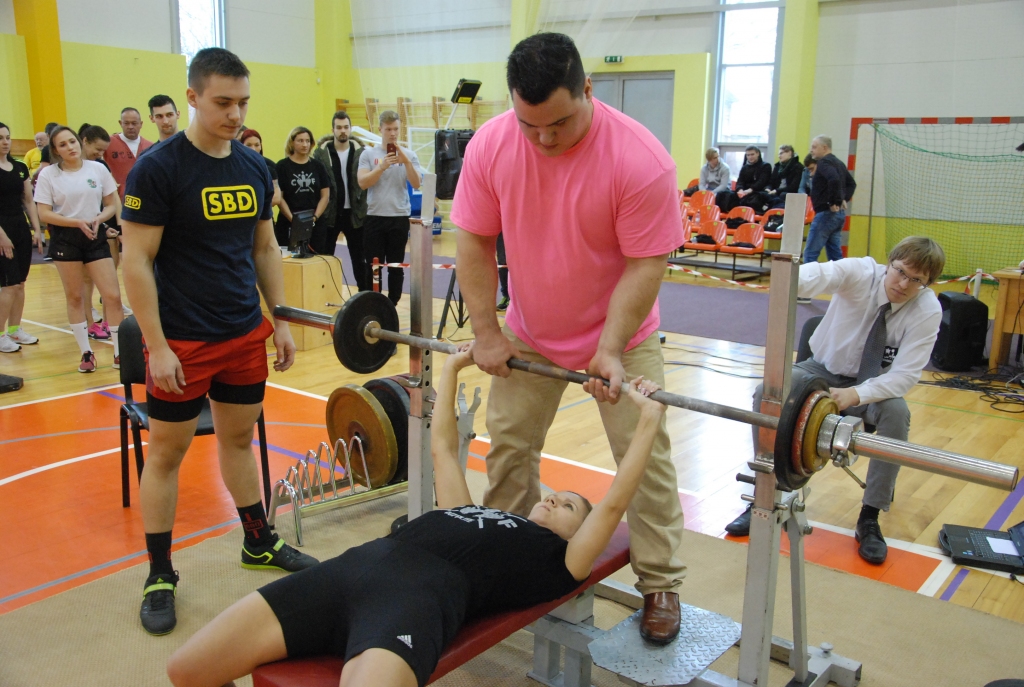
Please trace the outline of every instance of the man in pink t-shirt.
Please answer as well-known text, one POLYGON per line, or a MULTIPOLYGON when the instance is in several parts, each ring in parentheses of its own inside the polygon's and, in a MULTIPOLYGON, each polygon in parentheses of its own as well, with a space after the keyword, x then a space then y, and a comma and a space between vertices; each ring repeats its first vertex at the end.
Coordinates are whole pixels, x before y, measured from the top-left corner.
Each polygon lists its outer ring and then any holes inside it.
MULTIPOLYGON (((489 483, 485 505, 525 515, 540 499, 539 463, 546 434, 553 420, 567 382, 512 371, 504 364, 511 357, 550 363, 608 378, 612 385, 583 385, 595 397, 616 463, 623 457, 639 420, 637 409, 618 403, 620 382, 642 375, 664 385, 664 363, 658 339, 659 314, 657 297, 668 254, 683 242, 675 163, 657 139, 637 122, 592 98, 592 88, 572 39, 558 33, 537 34, 518 43, 509 58, 506 72, 514 108, 484 124, 469 144, 450 216, 458 228, 459 284, 468 305, 477 339, 474 357, 480 368, 493 375, 487 410, 487 426, 492 442, 487 458, 489 483), (495 240, 502 232, 509 266, 511 301, 502 331, 494 310, 497 281, 495 240)), ((645 476, 628 510, 632 562, 645 603, 641 634, 658 644, 673 641, 679 630, 678 589, 686 568, 676 555, 684 525, 667 428, 663 419, 645 476)))

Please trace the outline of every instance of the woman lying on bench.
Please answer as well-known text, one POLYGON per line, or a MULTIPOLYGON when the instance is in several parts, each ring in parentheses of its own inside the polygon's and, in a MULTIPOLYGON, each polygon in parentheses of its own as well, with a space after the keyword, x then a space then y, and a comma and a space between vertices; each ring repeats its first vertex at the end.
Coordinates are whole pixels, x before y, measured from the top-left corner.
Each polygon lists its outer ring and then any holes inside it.
POLYGON ((605 549, 639 485, 665 406, 647 397, 660 387, 639 377, 630 383, 629 397, 641 410, 637 430, 605 498, 593 508, 582 496, 568 490, 551 494, 533 508, 528 518, 474 505, 457 459, 458 441, 454 411, 458 372, 473 363, 471 343, 447 359, 436 388, 432 444, 437 509, 417 517, 387 537, 367 542, 316 566, 272 582, 235 603, 189 639, 169 660, 167 671, 175 687, 218 687, 252 672, 257 666, 286 658, 332 655, 345 658, 340 685, 425 685, 449 643, 468 619, 554 600, 574 591, 590 574, 594 562, 605 549))

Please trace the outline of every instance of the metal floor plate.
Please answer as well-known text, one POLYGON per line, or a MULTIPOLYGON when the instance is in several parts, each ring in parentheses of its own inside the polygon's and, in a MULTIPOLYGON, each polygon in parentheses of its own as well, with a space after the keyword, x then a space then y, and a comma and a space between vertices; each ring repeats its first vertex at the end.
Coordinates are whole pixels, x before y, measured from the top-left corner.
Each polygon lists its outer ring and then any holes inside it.
POLYGON ((681 629, 678 638, 670 644, 659 647, 646 642, 638 632, 642 611, 638 611, 620 623, 600 639, 593 641, 589 646, 594 664, 637 683, 650 686, 684 685, 699 675, 740 639, 741 625, 725 616, 681 603, 681 629))

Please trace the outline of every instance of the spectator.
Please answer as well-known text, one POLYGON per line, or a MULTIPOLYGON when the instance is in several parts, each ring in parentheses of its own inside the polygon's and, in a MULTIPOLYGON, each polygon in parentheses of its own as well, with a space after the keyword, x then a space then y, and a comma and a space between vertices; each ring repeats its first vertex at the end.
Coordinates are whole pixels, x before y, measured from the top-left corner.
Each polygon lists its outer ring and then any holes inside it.
POLYGON ((271 177, 274 189, 274 193, 272 202, 272 206, 279 206, 282 198, 282 194, 278 178, 278 173, 276 164, 271 160, 263 155, 262 140, 261 135, 255 129, 244 129, 240 137, 241 142, 247 147, 260 154, 267 167, 271 177))
MULTIPOLYGON (((80 127, 78 135, 81 142, 83 160, 95 161, 106 167, 103 156, 110 143, 110 135, 101 127, 85 123, 80 127)), ((87 272, 83 277, 83 297, 88 337, 97 340, 106 340, 110 338, 109 324, 104 321, 101 313, 93 307, 94 284, 87 272)), ((115 221, 120 212, 119 207, 118 212, 100 228, 107 240, 116 269, 120 261, 119 228, 115 221)))
POLYGON ((826 136, 817 136, 812 140, 811 154, 817 163, 810 195, 815 213, 809 231, 803 259, 804 264, 818 261, 822 248, 825 248, 828 260, 838 260, 843 258, 841 246, 841 232, 845 222, 845 210, 855 191, 856 184, 845 165, 831 153, 831 139, 826 136))
POLYGON ((684 191, 684 195, 688 197, 697 191, 710 191, 716 194, 730 190, 731 176, 731 170, 725 163, 721 161, 719 152, 717 148, 711 147, 705 153, 706 163, 701 169, 698 185, 694 188, 689 188, 684 191))
POLYGON ((323 245, 315 248, 318 252, 334 255, 339 234, 344 233, 353 268, 355 281, 359 290, 370 290, 372 286, 365 256, 363 225, 366 214, 366 193, 358 184, 358 166, 363 147, 351 138, 351 120, 345 111, 337 111, 332 118, 332 134, 314 151, 314 157, 326 166, 331 175, 333 192, 331 202, 326 211, 326 229, 323 245))
POLYGON ((122 110, 119 122, 122 132, 112 137, 110 145, 104 155, 104 159, 118 186, 119 199, 123 205, 126 179, 140 154, 154 144, 140 136, 142 121, 139 111, 131 107, 127 107, 122 110))
POLYGON ((747 146, 745 153, 745 161, 739 173, 736 184, 735 191, 727 190, 716 193, 716 203, 725 214, 737 206, 747 206, 760 210, 764 205, 764 192, 771 177, 771 167, 768 163, 763 161, 760 149, 755 146, 747 146))
POLYGON ((21 326, 21 318, 24 307, 25 293, 24 285, 30 270, 32 248, 34 243, 41 255, 43 250, 41 230, 32 197, 32 185, 27 165, 14 159, 10 154, 12 142, 10 127, 0 122, 0 352, 7 353, 17 352, 24 345, 35 344, 39 339, 25 331, 21 326))
POLYGON ((781 145, 778 152, 778 161, 775 166, 765 193, 767 204, 770 208, 785 208, 785 195, 799 188, 804 168, 791 145, 781 145))
POLYGON ((149 100, 148 105, 150 113, 149 117, 151 122, 157 126, 159 134, 159 143, 178 133, 178 123, 180 115, 172 98, 166 95, 156 95, 149 100))
POLYGON ((803 170, 799 188, 797 192, 810 195, 811 190, 811 180, 817 167, 817 162, 809 152, 803 160, 803 170))
POLYGON ((35 172, 38 168, 41 161, 42 150, 48 145, 48 135, 44 132, 40 132, 35 135, 35 147, 29 150, 23 157, 23 162, 28 169, 30 174, 35 172))
MULTIPOLYGON (((415 190, 419 188, 423 171, 415 152, 398 145, 400 122, 397 112, 387 110, 379 114, 379 129, 382 141, 379 145, 364 149, 360 157, 357 180, 360 187, 367 191, 367 214, 364 226, 364 254, 370 264, 375 256, 382 262, 403 262, 408 238, 411 203, 406 183, 410 183, 415 190)), ((389 299, 396 304, 400 301, 404 280, 403 268, 388 268, 389 299)))
MULTIPOLYGON (((285 147, 286 157, 277 162, 277 166, 282 195, 279 214, 275 229, 275 233, 279 246, 288 246, 291 224, 295 212, 306 210, 313 210, 315 224, 319 222, 329 203, 331 191, 330 177, 326 168, 318 161, 310 158, 314 137, 310 130, 301 126, 293 129, 290 133, 285 147)), ((318 228, 314 223, 314 237, 318 228)))
POLYGON ((100 226, 118 211, 118 203, 114 178, 104 166, 96 162, 83 159, 79 140, 74 131, 65 126, 57 126, 50 135, 50 157, 57 163, 44 168, 39 175, 34 195, 40 221, 50 225, 51 241, 49 254, 57 268, 65 293, 67 313, 71 330, 82 354, 78 372, 88 373, 96 371, 97 362, 88 339, 83 292, 83 277, 87 272, 100 291, 114 348, 113 368, 118 370, 120 366, 117 332, 123 316, 119 285, 109 246, 100 226))
POLYGON ((50 156, 49 137, 54 129, 59 125, 55 122, 48 122, 44 128, 44 133, 47 138, 47 143, 41 151, 40 162, 34 174, 37 178, 39 170, 50 164, 50 156))

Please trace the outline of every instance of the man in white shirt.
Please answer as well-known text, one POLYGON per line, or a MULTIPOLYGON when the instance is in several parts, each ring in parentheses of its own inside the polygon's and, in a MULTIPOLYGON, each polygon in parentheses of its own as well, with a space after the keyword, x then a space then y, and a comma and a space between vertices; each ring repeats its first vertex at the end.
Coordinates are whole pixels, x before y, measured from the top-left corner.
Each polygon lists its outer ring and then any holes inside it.
MULTIPOLYGON (((877 435, 907 441, 910 424, 910 410, 903 397, 918 381, 932 351, 938 333, 942 311, 935 293, 928 288, 941 274, 946 259, 942 248, 930 238, 911 236, 898 243, 890 253, 887 264, 881 266, 869 257, 801 265, 798 292, 801 297, 832 294, 828 310, 809 341, 812 357, 795 366, 825 379, 841 412, 863 418, 866 424, 875 426, 877 435)), ((859 555, 866 561, 880 565, 885 559, 888 551, 878 523, 879 512, 890 508, 899 465, 871 460, 862 508, 856 527, 859 555)), ((750 509, 725 528, 731 534, 743 535, 749 532, 750 509)), ((758 386, 754 396, 754 410, 760 410, 762 386, 758 386)))

